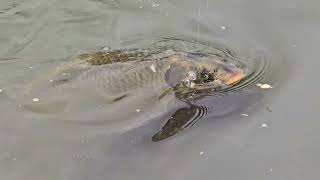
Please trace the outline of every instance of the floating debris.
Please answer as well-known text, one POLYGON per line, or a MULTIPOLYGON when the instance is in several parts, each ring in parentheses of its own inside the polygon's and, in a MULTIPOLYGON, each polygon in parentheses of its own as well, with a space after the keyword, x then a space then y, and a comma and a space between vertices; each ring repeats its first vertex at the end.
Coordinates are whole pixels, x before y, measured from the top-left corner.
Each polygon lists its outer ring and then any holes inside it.
POLYGON ((152 5, 154 7, 158 7, 160 5, 157 3, 153 2, 152 5))
POLYGON ((33 102, 37 102, 41 100, 38 98, 33 98, 33 102))
POLYGON ((265 124, 263 124, 260 126, 264 128, 269 127, 268 125, 264 123, 265 124))
POLYGON ((3 92, 2 88, 1 90, 0 88, 0 93, 3 92))
POLYGON ((256 86, 260 87, 262 89, 270 89, 273 87, 271 85, 267 84, 256 83, 258 84, 256 86))
POLYGON ((294 44, 291 44, 292 47, 296 47, 298 45, 294 44))
POLYGON ((153 63, 150 67, 151 70, 155 73, 156 73, 156 68, 154 64, 153 63))
POLYGON ((95 158, 88 153, 85 154, 76 154, 72 155, 73 160, 74 159, 85 160, 90 160, 95 158))
POLYGON ((51 80, 50 78, 49 82, 53 82, 52 78, 51 80))
POLYGON ((203 155, 205 153, 202 151, 198 154, 203 155))
POLYGON ((136 109, 136 112, 140 112, 141 110, 140 109, 136 109))
POLYGON ((16 161, 17 159, 14 155, 11 159, 12 161, 16 161))
POLYGON ((272 112, 272 111, 267 105, 266 108, 268 112, 272 112))
POLYGON ((84 136, 83 138, 82 136, 81 143, 87 143, 88 141, 88 139, 84 136))
POLYGON ((223 30, 226 30, 226 26, 221 26, 219 27, 223 30))
POLYGON ((28 68, 32 69, 34 67, 30 66, 28 68))
POLYGON ((70 73, 62 73, 63 76, 70 75, 70 73))
POLYGON ((250 116, 247 114, 241 114, 239 115, 246 116, 250 116))
POLYGON ((267 170, 266 174, 267 176, 271 176, 273 171, 273 169, 268 169, 270 170, 267 170))

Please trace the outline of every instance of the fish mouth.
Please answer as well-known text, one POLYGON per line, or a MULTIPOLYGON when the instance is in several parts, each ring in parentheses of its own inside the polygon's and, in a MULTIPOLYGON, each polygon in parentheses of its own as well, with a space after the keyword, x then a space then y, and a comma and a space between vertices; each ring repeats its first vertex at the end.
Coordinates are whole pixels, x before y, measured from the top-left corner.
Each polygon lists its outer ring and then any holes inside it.
POLYGON ((245 77, 245 74, 243 70, 240 70, 236 71, 236 72, 229 75, 223 80, 223 83, 229 86, 233 85, 237 83, 245 77))
POLYGON ((205 90, 217 88, 229 87, 234 85, 238 83, 240 81, 245 77, 245 73, 241 70, 240 70, 233 73, 231 73, 220 79, 218 78, 215 80, 208 82, 196 83, 195 82, 193 87, 187 86, 191 89, 198 90, 205 90))

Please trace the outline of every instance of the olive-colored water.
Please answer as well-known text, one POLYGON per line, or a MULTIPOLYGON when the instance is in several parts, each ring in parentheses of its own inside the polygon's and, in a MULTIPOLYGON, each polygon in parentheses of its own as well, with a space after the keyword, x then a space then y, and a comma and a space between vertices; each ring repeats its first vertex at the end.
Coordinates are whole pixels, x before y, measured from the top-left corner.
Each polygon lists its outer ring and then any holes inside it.
MULTIPOLYGON (((37 0, 17 1, 5 0, 0 3, 0 179, 18 180, 22 179, 148 179, 316 179, 317 175, 319 143, 317 139, 319 123, 317 74, 318 70, 319 17, 319 4, 315 1, 210 1, 161 1, 73 0, 69 1, 57 0, 37 0), (227 90, 229 95, 221 94, 199 100, 197 104, 206 107, 201 113, 207 115, 192 127, 167 140, 154 143, 149 139, 171 115, 161 110, 172 112, 186 105, 178 101, 171 103, 164 101, 153 106, 147 111, 140 107, 134 119, 129 118, 112 128, 106 124, 74 124, 42 118, 32 113, 28 113, 19 106, 20 98, 25 95, 33 80, 42 76, 76 54, 86 53, 107 46, 113 48, 132 48, 151 44, 162 37, 172 37, 188 41, 223 44, 245 61, 255 73, 250 76, 238 86, 227 90), (254 86, 257 82, 272 84, 272 89, 262 90, 254 86)), ((78 116, 84 119, 101 117, 89 109, 84 109, 78 116)), ((126 105, 131 108, 149 99, 140 100, 148 95, 144 92, 126 105)), ((114 113, 126 114, 126 107, 114 113)), ((85 102, 84 97, 78 101, 85 102)), ((90 103, 96 102, 89 98, 90 103)))

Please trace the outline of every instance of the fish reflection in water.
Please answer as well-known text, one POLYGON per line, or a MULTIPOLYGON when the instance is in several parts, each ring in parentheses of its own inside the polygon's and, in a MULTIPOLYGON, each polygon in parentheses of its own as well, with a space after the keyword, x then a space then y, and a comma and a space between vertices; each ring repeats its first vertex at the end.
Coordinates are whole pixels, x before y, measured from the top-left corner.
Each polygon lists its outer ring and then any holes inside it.
POLYGON ((129 119, 140 110, 140 106, 151 108, 164 99, 176 99, 188 106, 179 109, 173 113, 171 117, 160 130, 153 135, 152 141, 159 141, 167 138, 179 132, 185 128, 190 127, 205 115, 207 110, 206 107, 196 105, 197 101, 203 97, 210 96, 221 90, 223 90, 233 86, 246 77, 246 66, 241 62, 237 60, 224 51, 220 50, 202 52, 199 50, 192 51, 192 49, 184 50, 171 47, 152 47, 146 48, 99 51, 80 55, 55 70, 49 71, 42 76, 34 79, 30 91, 30 95, 36 94, 43 97, 38 103, 24 103, 23 107, 30 112, 41 115, 49 115, 61 120, 78 123, 103 123, 105 118, 109 122, 121 121, 125 119, 129 119), (98 102, 106 107, 98 111, 93 108, 89 109, 90 101, 95 103, 98 102), (88 121, 93 113, 101 113, 97 121, 88 121), (78 119, 71 116, 76 113, 83 117, 84 121, 78 119), (133 104, 138 106, 131 106, 134 100, 133 104))

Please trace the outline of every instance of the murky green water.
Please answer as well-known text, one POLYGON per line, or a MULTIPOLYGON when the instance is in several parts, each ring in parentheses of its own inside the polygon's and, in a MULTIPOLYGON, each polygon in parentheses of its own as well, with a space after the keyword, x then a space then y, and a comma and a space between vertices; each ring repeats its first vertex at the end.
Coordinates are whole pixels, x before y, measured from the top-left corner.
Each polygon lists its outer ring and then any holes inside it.
MULTIPOLYGON (((5 0, 0 3, 0 178, 5 179, 165 179, 309 179, 317 177, 316 170, 318 159, 316 154, 319 148, 316 138, 319 134, 317 130, 319 125, 317 108, 319 104, 317 100, 317 45, 319 40, 318 3, 311 1, 227 1, 152 1, 80 0, 61 1, 36 0, 18 1, 5 0), (100 123, 107 119, 109 114, 99 110, 99 100, 77 95, 67 100, 76 104, 93 104, 89 107, 84 106, 70 116, 77 122, 100 122, 98 123, 67 123, 62 116, 48 117, 24 109, 23 102, 37 103, 37 93, 30 95, 34 80, 40 78, 78 54, 96 51, 106 46, 115 49, 124 49, 142 47, 168 37, 199 43, 213 44, 217 43, 248 64, 251 75, 236 86, 218 94, 196 101, 201 108, 198 116, 204 117, 193 126, 171 138, 155 143, 151 141, 152 135, 160 129, 177 109, 185 106, 184 102, 172 100, 172 95, 161 101, 155 101, 152 92, 142 92, 129 101, 120 105, 112 113, 112 117, 121 117, 121 123, 100 123), (271 84, 272 89, 262 89, 256 86, 257 82, 271 84), (125 113, 131 109, 131 116, 125 113)), ((61 98, 66 92, 61 90, 61 98)), ((57 110, 62 106, 56 104, 57 110)))

